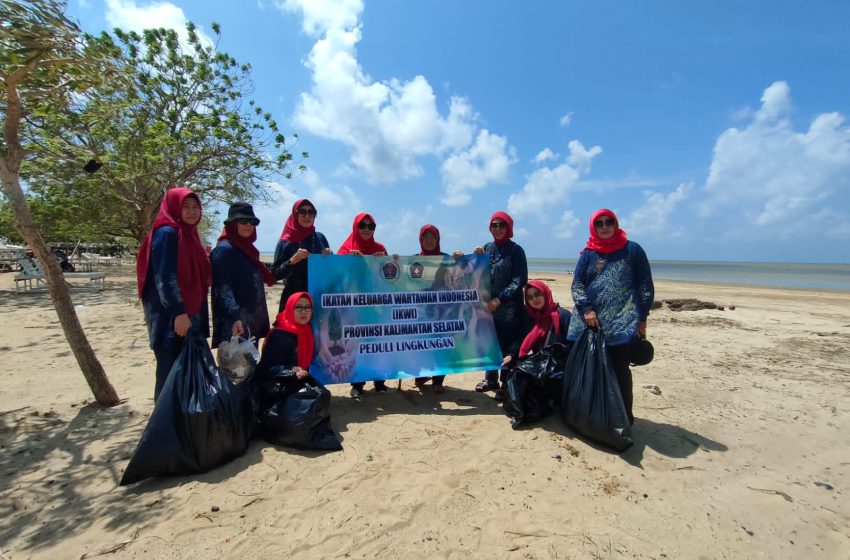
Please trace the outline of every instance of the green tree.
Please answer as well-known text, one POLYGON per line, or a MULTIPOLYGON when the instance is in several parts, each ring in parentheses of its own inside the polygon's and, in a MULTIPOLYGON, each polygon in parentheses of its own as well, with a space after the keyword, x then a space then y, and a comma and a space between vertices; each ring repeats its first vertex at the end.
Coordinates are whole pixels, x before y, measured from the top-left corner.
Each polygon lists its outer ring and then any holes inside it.
MULTIPOLYGON (((41 113, 29 121, 34 153, 39 155, 27 164, 24 173, 33 194, 60 205, 67 200, 69 211, 76 213, 75 223, 103 236, 120 236, 144 239, 166 188, 184 185, 198 192, 205 201, 271 201, 269 181, 285 178, 305 166, 295 163, 286 138, 271 115, 248 98, 252 91, 249 66, 216 49, 221 30, 217 24, 211 24, 217 44, 208 44, 189 22, 184 46, 174 30, 151 29, 139 34, 116 29, 113 36, 104 33, 95 40, 104 49, 111 48, 117 62, 132 82, 129 88, 106 80, 75 100, 75 111, 41 113), (81 166, 92 157, 104 165, 94 174, 80 173, 81 166), (61 132, 74 130, 73 137, 61 132)), ((309 155, 302 151, 299 161, 309 155)))
POLYGON ((50 295, 68 343, 97 401, 106 407, 117 404, 119 399, 87 339, 77 316, 60 268, 34 222, 21 185, 19 174, 27 153, 21 138, 22 123, 31 115, 48 109, 62 111, 71 104, 75 93, 84 92, 98 79, 109 76, 111 69, 104 62, 96 45, 84 40, 78 27, 64 15, 64 3, 53 0, 34 0, 22 1, 0 0, 0 68, 3 138, 0 144, 0 180, 15 222, 15 227, 43 265, 50 295))

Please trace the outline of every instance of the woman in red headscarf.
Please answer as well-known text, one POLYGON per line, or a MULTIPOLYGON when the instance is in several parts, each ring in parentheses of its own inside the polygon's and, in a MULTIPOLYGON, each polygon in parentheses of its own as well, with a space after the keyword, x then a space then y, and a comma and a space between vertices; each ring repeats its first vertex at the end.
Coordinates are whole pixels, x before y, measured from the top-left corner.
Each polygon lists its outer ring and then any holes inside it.
MULTIPOLYGON (((503 356, 509 355, 513 343, 520 335, 523 318, 523 288, 528 280, 527 260, 523 248, 513 241, 513 220, 506 212, 498 211, 491 216, 489 223, 489 230, 494 240, 474 249, 476 254, 488 254, 490 261, 490 285, 492 297, 487 303, 487 308, 492 314, 501 351, 503 356)), ((491 370, 484 373, 486 378, 475 386, 477 392, 495 391, 495 399, 501 401, 504 397, 504 384, 506 380, 506 371, 491 370)), ((464 254, 460 251, 455 251, 454 258, 459 258, 464 254)))
MULTIPOLYGON (((369 213, 360 213, 355 218, 353 223, 352 232, 338 250, 337 254, 342 255, 369 256, 384 256, 388 254, 384 245, 375 241, 374 236, 376 225, 374 218, 369 213)), ((350 397, 359 398, 363 396, 364 382, 351 383, 350 397)), ((375 391, 379 393, 388 392, 384 380, 375 380, 374 385, 375 391)))
POLYGON ((643 249, 637 243, 627 240, 626 232, 620 228, 616 215, 608 209, 600 209, 591 216, 589 225, 590 237, 578 260, 573 277, 572 294, 575 305, 573 316, 578 318, 570 323, 568 340, 574 341, 588 328, 601 328, 605 339, 610 362, 616 374, 629 419, 633 423, 633 406, 632 376, 629 366, 629 345, 637 337, 645 338, 647 319, 654 300, 654 287, 649 262, 643 249))
POLYGON ((139 297, 142 301, 151 346, 157 360, 154 399, 157 399, 174 362, 183 346, 184 337, 192 324, 204 338, 209 337, 209 317, 207 305, 207 295, 211 279, 210 263, 200 239, 197 227, 202 215, 200 198, 188 188, 177 187, 167 190, 160 205, 159 212, 150 232, 140 247, 137 257, 137 276, 139 297))
MULTIPOLYGON (((440 233, 437 227, 431 224, 425 224, 420 228, 419 239, 421 251, 417 256, 449 256, 445 253, 441 252, 440 245, 440 233)), ((431 379, 434 393, 439 394, 445 393, 445 389, 444 385, 445 375, 441 375, 430 377, 417 377, 414 382, 416 387, 421 389, 431 379)))
POLYGON ((279 311, 283 310, 288 299, 293 293, 307 291, 308 287, 307 264, 306 259, 312 254, 326 255, 331 253, 326 237, 315 229, 315 222, 317 211, 314 205, 308 199, 299 199, 293 205, 291 213, 288 217, 276 247, 274 259, 271 270, 277 280, 284 280, 284 287, 279 305, 279 311))
POLYGON ((213 330, 211 348, 217 348, 221 342, 229 340, 233 336, 255 339, 255 344, 269 332, 269 316, 264 285, 273 286, 276 280, 274 276, 260 259, 260 252, 254 245, 257 238, 256 228, 260 222, 249 203, 239 202, 230 206, 223 230, 211 255, 213 276, 212 289, 212 314, 213 330))
POLYGON ((306 409, 300 405, 294 410, 299 417, 294 419, 286 416, 292 410, 283 404, 286 399, 308 386, 312 389, 302 400, 310 398, 315 400, 330 399, 329 393, 309 372, 315 349, 314 337, 311 321, 313 314, 313 300, 307 292, 296 292, 289 297, 282 312, 278 314, 263 346, 261 358, 252 380, 254 399, 258 409, 258 416, 266 439, 272 443, 322 449, 341 449, 341 445, 330 427, 329 418, 326 408, 310 406, 306 409), (290 422, 302 423, 309 421, 314 424, 310 431, 309 441, 292 441, 304 427, 293 428, 290 422), (304 414, 312 414, 312 418, 305 418, 304 414))

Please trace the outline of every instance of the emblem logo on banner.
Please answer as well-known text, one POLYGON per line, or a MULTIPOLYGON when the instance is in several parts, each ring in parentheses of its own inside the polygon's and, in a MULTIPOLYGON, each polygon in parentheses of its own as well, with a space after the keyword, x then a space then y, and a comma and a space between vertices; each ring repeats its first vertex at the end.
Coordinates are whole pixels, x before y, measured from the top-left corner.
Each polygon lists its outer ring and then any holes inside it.
POLYGON ((401 257, 388 261, 386 257, 331 255, 308 259, 308 289, 314 300, 313 324, 317 351, 310 368, 311 375, 325 384, 431 376, 499 368, 502 359, 492 318, 484 303, 490 299, 489 276, 489 261, 485 255, 469 255, 457 260, 451 257, 401 257))

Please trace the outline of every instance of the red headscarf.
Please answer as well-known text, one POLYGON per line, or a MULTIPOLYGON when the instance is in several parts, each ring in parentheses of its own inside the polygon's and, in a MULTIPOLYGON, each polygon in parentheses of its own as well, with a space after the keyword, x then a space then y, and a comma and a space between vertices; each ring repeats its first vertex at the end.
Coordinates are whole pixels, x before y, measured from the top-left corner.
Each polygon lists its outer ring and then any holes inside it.
POLYGON ((340 247, 336 254, 348 254, 353 250, 358 250, 364 255, 372 255, 378 252, 386 252, 386 248, 381 244, 374 240, 374 234, 368 241, 361 237, 358 231, 358 225, 363 219, 368 218, 374 223, 376 223, 373 217, 367 213, 360 213, 355 218, 353 224, 352 232, 340 247))
POLYGON ((507 232, 506 236, 498 240, 494 237, 494 242, 497 244, 502 244, 506 242, 513 237, 513 221, 511 217, 505 212, 501 211, 497 211, 492 215, 490 219, 490 224, 496 219, 500 219, 504 221, 507 225, 507 232))
POLYGON ((279 313, 274 321, 273 328, 295 334, 297 338, 296 344, 297 348, 297 364, 301 368, 307 371, 313 358, 314 344, 314 337, 312 328, 309 322, 305 324, 300 324, 296 322, 294 318, 295 308, 297 301, 302 298, 308 299, 312 305, 313 301, 308 292, 298 292, 290 295, 286 302, 284 310, 279 313))
POLYGON ((263 280, 268 286, 274 285, 276 281, 274 276, 260 259, 260 251, 253 245, 257 238, 256 228, 254 228, 250 237, 246 238, 239 235, 237 220, 225 223, 224 227, 218 241, 226 240, 230 242, 231 246, 240 251, 248 257, 258 269, 263 280))
POLYGON ((586 248, 604 254, 608 254, 623 248, 627 244, 626 232, 619 227, 619 222, 615 214, 611 211, 607 209, 600 209, 591 216, 589 225, 590 235, 586 248), (601 239, 598 234, 594 225, 594 221, 604 216, 610 217, 615 220, 614 231, 614 235, 607 239, 601 239))
POLYGON ((521 357, 529 354, 535 345, 546 337, 550 328, 554 325, 556 334, 560 334, 560 319, 558 313, 558 303, 553 301, 553 296, 551 290, 543 281, 537 280, 530 280, 525 288, 532 287, 537 289, 542 293, 544 300, 544 304, 542 308, 538 310, 531 307, 526 300, 526 311, 535 321, 534 325, 523 341, 520 348, 519 355, 521 357))
POLYGON ((430 256, 441 255, 440 242, 440 233, 437 227, 430 224, 426 224, 420 229, 419 238, 421 251, 418 255, 425 256, 430 256), (432 251, 425 251, 423 244, 423 236, 428 231, 432 232, 437 237, 437 243, 435 247, 432 251))
POLYGON ((176 187, 167 190, 160 206, 159 213, 148 235, 140 247, 137 256, 137 276, 139 297, 142 297, 150 259, 152 236, 156 229, 163 226, 170 226, 176 228, 178 235, 178 244, 176 268, 178 285, 184 304, 186 313, 195 316, 205 302, 211 279, 211 265, 199 237, 197 225, 183 224, 181 217, 181 207, 186 198, 193 197, 200 201, 197 195, 188 188, 176 187))
POLYGON ((291 214, 287 219, 283 230, 279 239, 295 243, 299 243, 311 235, 315 232, 315 227, 311 226, 306 228, 301 226, 298 221, 298 217, 297 212, 301 205, 308 204, 315 210, 315 206, 307 199, 299 199, 293 205, 291 214))

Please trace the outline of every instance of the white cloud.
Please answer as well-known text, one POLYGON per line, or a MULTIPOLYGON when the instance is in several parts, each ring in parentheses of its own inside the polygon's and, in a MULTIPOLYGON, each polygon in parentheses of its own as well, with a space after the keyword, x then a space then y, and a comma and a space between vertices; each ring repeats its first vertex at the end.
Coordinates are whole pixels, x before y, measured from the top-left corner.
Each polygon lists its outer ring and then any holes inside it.
POLYGON ((555 236, 561 239, 571 239, 573 236, 577 227, 580 223, 579 219, 575 217, 573 211, 568 210, 563 212, 555 229, 555 236))
POLYGON ((492 153, 493 141, 482 147, 482 138, 504 139, 476 126, 478 117, 467 99, 457 96, 451 97, 447 112, 440 112, 433 88, 421 74, 408 80, 393 78, 378 81, 367 74, 357 60, 356 44, 361 40, 360 18, 364 3, 359 0, 332 1, 328 0, 279 0, 279 9, 303 15, 303 31, 317 39, 304 64, 312 75, 311 91, 302 93, 294 115, 295 124, 308 132, 343 143, 348 149, 353 170, 372 182, 390 182, 422 175, 419 159, 426 156, 452 160, 444 177, 447 190, 446 199, 453 204, 469 202, 467 190, 485 186, 489 180, 502 180, 505 174, 499 167, 516 162, 512 150, 504 140, 501 153, 492 153), (466 169, 460 169, 457 160, 467 162, 466 169), (482 160, 489 155, 490 161, 482 160))
POLYGON ((561 117, 560 121, 559 121, 561 126, 565 126, 565 127, 570 125, 572 120, 573 112, 569 112, 567 113, 561 117))
POLYGON ((693 183, 682 183, 675 190, 665 194, 657 191, 645 191, 643 204, 621 220, 621 226, 631 236, 668 238, 681 236, 684 232, 687 224, 683 219, 671 223, 670 218, 677 210, 682 202, 687 198, 693 188, 693 183))
POLYGON ((764 91, 761 106, 747 126, 727 129, 718 137, 705 189, 707 199, 701 210, 701 214, 750 222, 767 227, 781 226, 784 235, 803 227, 800 217, 830 203, 850 190, 850 129, 840 113, 824 113, 815 117, 806 131, 795 131, 790 118, 791 105, 790 90, 786 82, 775 82, 764 91))
POLYGON ((546 148, 541 151, 534 157, 533 162, 538 164, 550 160, 554 160, 558 158, 558 155, 548 148, 546 148))
MULTIPOLYGON (((146 29, 161 28, 172 29, 176 31, 183 46, 189 42, 186 27, 187 19, 182 9, 176 5, 169 2, 154 2, 145 6, 139 6, 135 0, 106 0, 106 11, 105 16, 107 23, 110 28, 118 27, 126 31, 133 31, 140 32, 146 29)), ((199 25, 196 31, 200 39, 208 45, 213 45, 212 41, 203 31, 199 25)))
POLYGON ((490 133, 486 130, 481 130, 475 142, 469 149, 453 154, 444 161, 442 169, 446 190, 443 203, 450 206, 459 206, 468 203, 471 198, 469 191, 481 188, 492 182, 506 182, 509 167, 516 162, 515 150, 507 145, 507 138, 490 133))
POLYGON ((602 147, 596 146, 588 150, 578 140, 571 140, 568 145, 570 152, 566 162, 552 168, 544 167, 535 171, 531 174, 520 192, 512 194, 508 200, 508 211, 513 215, 534 214, 545 222, 553 208, 562 207, 566 203, 568 194, 578 182, 580 177, 590 171, 592 159, 602 151, 602 147))

